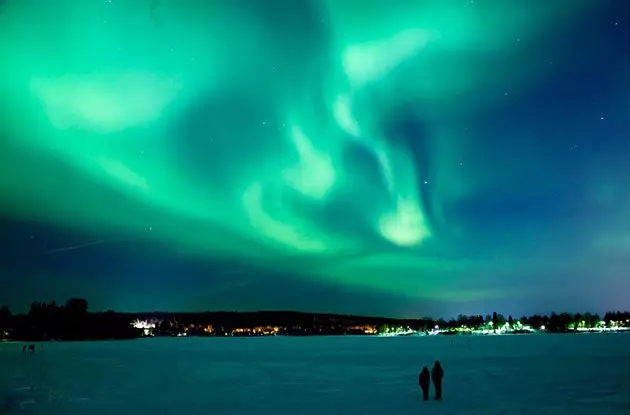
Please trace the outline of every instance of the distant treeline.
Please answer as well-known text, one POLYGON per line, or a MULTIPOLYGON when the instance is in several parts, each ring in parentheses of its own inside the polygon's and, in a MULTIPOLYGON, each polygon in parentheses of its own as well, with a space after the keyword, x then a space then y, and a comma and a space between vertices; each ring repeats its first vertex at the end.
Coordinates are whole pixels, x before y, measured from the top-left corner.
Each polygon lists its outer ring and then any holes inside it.
POLYGON ((578 327, 588 328, 596 327, 600 321, 620 323, 630 327, 630 312, 608 312, 602 317, 592 313, 555 313, 522 317, 518 319, 496 313, 487 316, 477 315, 470 316, 462 315, 450 320, 426 318, 416 319, 399 319, 345 315, 305 313, 286 311, 173 313, 145 313, 89 312, 86 299, 72 298, 63 305, 58 305, 54 302, 33 302, 27 314, 12 315, 8 307, 0 307, 0 338, 9 338, 17 340, 84 340, 129 339, 143 336, 142 330, 133 327, 132 322, 139 320, 155 322, 154 335, 174 336, 185 332, 189 335, 218 335, 229 334, 238 329, 261 327, 278 327, 279 334, 298 335, 330 335, 353 334, 358 326, 373 326, 382 331, 388 327, 408 327, 413 330, 427 331, 437 326, 441 329, 457 328, 463 326, 474 328, 490 324, 497 328, 507 323, 512 325, 517 321, 534 329, 546 328, 549 332, 567 332, 578 327), (211 332, 205 329, 212 326, 211 332))
POLYGON ((566 332, 580 328, 588 329, 598 327, 599 322, 603 321, 607 324, 614 322, 622 322, 627 323, 630 319, 630 312, 611 311, 606 313, 603 317, 595 313, 557 313, 553 312, 548 315, 541 315, 537 314, 530 316, 526 316, 516 319, 509 315, 507 319, 502 315, 497 313, 483 317, 481 316, 467 316, 461 315, 456 319, 452 319, 447 322, 440 320, 438 324, 441 323, 446 327, 452 328, 464 325, 475 328, 491 322, 494 327, 498 327, 507 323, 511 326, 517 321, 524 325, 528 325, 534 329, 539 330, 543 328, 551 332, 566 332))
POLYGON ((68 300, 62 307, 54 302, 47 303, 41 302, 33 302, 27 315, 19 314, 13 316, 7 307, 0 308, 0 334, 15 340, 65 340, 69 341, 82 340, 129 339, 139 337, 139 332, 131 326, 133 315, 118 313, 112 311, 92 313, 88 312, 88 303, 85 299, 74 298, 68 300))

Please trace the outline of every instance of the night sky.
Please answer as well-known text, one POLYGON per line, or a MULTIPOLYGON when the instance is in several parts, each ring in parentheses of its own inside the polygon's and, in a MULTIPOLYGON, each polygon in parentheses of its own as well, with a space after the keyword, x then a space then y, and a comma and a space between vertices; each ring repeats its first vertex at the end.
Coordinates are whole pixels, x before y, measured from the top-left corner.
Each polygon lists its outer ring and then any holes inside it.
POLYGON ((500 312, 516 315, 536 312, 629 309, 630 285, 630 7, 627 0, 136 0, 3 0, 0 9, 0 302, 23 312, 33 300, 64 300, 74 295, 88 299, 92 310, 150 311, 283 309, 414 317, 500 312))

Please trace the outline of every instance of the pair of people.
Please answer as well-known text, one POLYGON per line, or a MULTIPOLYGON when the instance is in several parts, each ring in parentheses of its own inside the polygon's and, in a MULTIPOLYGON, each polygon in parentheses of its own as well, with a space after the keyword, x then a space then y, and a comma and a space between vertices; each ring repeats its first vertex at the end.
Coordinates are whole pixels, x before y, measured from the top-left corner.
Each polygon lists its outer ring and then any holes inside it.
POLYGON ((443 369, 439 361, 436 361, 433 368, 430 373, 428 367, 425 366, 422 370, 419 376, 419 385, 422 390, 423 394, 423 400, 427 401, 429 397, 430 384, 432 380, 434 386, 435 392, 435 400, 442 400, 442 381, 444 374, 443 369))

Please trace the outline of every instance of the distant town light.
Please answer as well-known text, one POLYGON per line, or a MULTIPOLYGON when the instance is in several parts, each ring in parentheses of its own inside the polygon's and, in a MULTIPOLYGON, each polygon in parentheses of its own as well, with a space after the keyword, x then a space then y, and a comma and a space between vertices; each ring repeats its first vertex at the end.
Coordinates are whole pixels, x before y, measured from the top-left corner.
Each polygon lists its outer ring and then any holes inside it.
POLYGON ((133 327, 137 329, 142 330, 144 336, 152 336, 153 334, 153 330, 155 329, 156 325, 155 323, 147 321, 148 320, 136 320, 132 322, 132 327, 133 327))

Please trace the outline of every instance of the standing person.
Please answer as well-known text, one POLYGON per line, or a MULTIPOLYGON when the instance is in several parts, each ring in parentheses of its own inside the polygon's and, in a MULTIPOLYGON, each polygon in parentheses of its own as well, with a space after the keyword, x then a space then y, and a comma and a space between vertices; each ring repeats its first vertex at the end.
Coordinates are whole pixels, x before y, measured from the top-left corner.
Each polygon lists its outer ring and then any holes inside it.
POLYGON ((439 361, 436 361, 433 368, 431 372, 431 377, 434 385, 435 391, 435 400, 442 400, 442 383, 444 372, 442 367, 439 361))
POLYGON ((424 366, 419 376, 419 385, 422 391, 423 395, 423 401, 427 401, 429 397, 430 381, 430 373, 428 367, 424 366))

